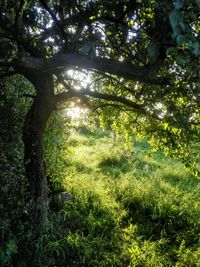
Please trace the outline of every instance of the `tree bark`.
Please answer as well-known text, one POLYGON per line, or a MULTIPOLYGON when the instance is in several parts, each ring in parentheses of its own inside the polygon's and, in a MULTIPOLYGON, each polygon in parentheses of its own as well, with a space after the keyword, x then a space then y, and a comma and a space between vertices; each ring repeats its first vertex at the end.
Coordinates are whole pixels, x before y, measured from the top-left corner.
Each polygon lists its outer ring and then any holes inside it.
POLYGON ((48 119, 55 107, 53 80, 52 75, 42 74, 37 74, 39 75, 35 81, 36 96, 35 96, 32 104, 25 118, 24 126, 23 131, 24 153, 24 162, 26 174, 29 182, 29 186, 32 199, 33 207, 31 216, 36 224, 39 224, 44 221, 47 217, 47 185, 43 155, 43 143, 42 141, 45 128, 48 119))

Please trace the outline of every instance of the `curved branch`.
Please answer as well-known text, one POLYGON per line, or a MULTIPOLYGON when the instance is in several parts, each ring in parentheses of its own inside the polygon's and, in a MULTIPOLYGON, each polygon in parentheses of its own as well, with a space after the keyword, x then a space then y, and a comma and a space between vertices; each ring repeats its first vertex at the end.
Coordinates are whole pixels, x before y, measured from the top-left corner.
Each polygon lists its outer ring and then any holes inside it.
POLYGON ((83 94, 86 96, 89 96, 94 98, 103 99, 109 101, 111 101, 121 103, 132 108, 134 110, 141 113, 145 113, 143 106, 133 102, 131 100, 118 96, 106 94, 101 93, 93 91, 85 90, 83 90, 83 94))
POLYGON ((164 78, 160 77, 158 73, 157 66, 153 65, 148 65, 140 67, 127 62, 121 62, 117 60, 97 57, 95 59, 91 60, 89 56, 72 53, 67 53, 65 54, 57 55, 49 59, 45 60, 41 58, 29 57, 24 57, 16 63, 14 68, 16 69, 20 67, 37 71, 41 71, 45 73, 49 72, 50 73, 58 75, 64 72, 68 68, 75 68, 77 67, 93 71, 97 71, 103 74, 107 73, 119 76, 130 80, 137 81, 144 83, 154 84, 159 85, 164 85, 169 84, 170 80, 166 77, 164 78))
POLYGON ((101 93, 95 91, 85 90, 78 91, 71 88, 70 91, 61 93, 56 95, 55 98, 56 102, 66 101, 73 97, 78 97, 84 100, 85 98, 85 97, 89 96, 94 98, 101 99, 109 101, 117 102, 129 107, 131 107, 133 111, 134 110, 141 113, 145 113, 145 111, 143 108, 143 106, 133 102, 131 100, 118 96, 101 93))
POLYGON ((78 67, 100 72, 104 73, 108 73, 120 76, 131 80, 154 84, 162 84, 160 85, 166 84, 167 80, 156 75, 158 71, 154 72, 157 66, 150 65, 142 66, 144 67, 137 66, 127 62, 121 62, 117 60, 110 59, 97 57, 92 60, 88 56, 72 53, 65 53, 67 54, 57 55, 49 60, 47 64, 47 70, 54 72, 61 73, 67 68, 72 67, 78 67))

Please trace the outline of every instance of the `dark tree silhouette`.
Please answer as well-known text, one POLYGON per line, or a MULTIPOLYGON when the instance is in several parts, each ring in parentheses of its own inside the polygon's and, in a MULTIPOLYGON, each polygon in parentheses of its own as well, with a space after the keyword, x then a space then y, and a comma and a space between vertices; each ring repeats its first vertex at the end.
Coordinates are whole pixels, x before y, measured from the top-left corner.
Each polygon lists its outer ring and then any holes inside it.
POLYGON ((34 205, 34 219, 38 224, 47 217, 47 188, 43 158, 42 137, 47 121, 59 102, 68 101, 73 98, 79 98, 85 101, 89 99, 101 99, 102 106, 110 105, 114 109, 115 105, 122 110, 127 107, 130 112, 146 118, 151 125, 151 133, 154 126, 159 125, 157 131, 160 136, 165 136, 165 143, 172 143, 175 150, 181 147, 180 142, 185 143, 189 136, 198 136, 200 119, 199 114, 199 64, 200 50, 199 31, 200 27, 199 10, 199 1, 141 1, 137 0, 113 1, 100 0, 90 1, 41 0, 37 1, 19 0, 0 0, 0 76, 2 80, 8 76, 18 74, 22 75, 32 83, 35 89, 35 94, 30 108, 25 118, 23 133, 23 139, 25 148, 24 157, 25 170, 29 181, 34 205), (66 70, 90 70, 95 83, 82 90, 77 91, 74 87, 74 82, 66 70), (58 84, 62 85, 62 90, 59 94, 56 89, 58 84), (162 107, 162 111, 158 108, 158 104, 162 107))

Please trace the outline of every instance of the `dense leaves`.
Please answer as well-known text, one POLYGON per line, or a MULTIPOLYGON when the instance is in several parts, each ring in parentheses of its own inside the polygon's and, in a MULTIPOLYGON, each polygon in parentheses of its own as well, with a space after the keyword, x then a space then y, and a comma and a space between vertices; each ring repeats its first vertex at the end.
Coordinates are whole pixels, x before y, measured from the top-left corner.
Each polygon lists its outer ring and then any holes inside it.
MULTIPOLYGON (((63 93, 58 100, 67 100, 71 97, 81 98, 83 102, 88 104, 88 97, 102 100, 90 101, 89 105, 97 109, 110 114, 103 116, 126 130, 128 125, 136 131, 148 133, 157 142, 151 141, 158 146, 168 146, 170 154, 177 155, 185 159, 193 152, 187 148, 199 138, 199 69, 200 61, 199 18, 199 1, 134 1, 72 1, 68 3, 61 1, 1 1, 1 8, 0 31, 1 37, 1 75, 9 75, 16 72, 25 75, 28 69, 39 69, 41 65, 45 69, 50 69, 57 77, 56 85, 60 84, 58 91, 63 93), (83 69, 97 71, 89 73, 90 78, 85 85, 79 73, 75 76, 65 71, 65 67, 69 69, 76 68, 79 72, 83 69), (75 88, 82 88, 79 94, 75 88), (49 60, 45 65, 43 60, 49 60), (116 107, 118 111, 112 111, 116 107), (135 122, 133 127, 131 120, 135 122), (25 66, 26 70, 22 70, 25 66)), ((28 76, 34 84, 33 79, 28 76)))
POLYGON ((23 232, 25 226, 29 219, 28 219, 30 210, 29 207, 29 195, 27 189, 28 184, 24 174, 23 161, 23 146, 21 138, 21 133, 25 114, 30 103, 23 95, 25 91, 24 88, 31 93, 32 89, 31 85, 21 77, 18 76, 14 78, 8 78, 0 83, 1 90, 0 97, 0 152, 1 156, 0 163, 0 211, 1 215, 0 222, 0 233, 1 237, 0 246, 0 261, 3 266, 11 266, 16 254, 20 247, 20 243, 16 238, 16 234, 23 232))

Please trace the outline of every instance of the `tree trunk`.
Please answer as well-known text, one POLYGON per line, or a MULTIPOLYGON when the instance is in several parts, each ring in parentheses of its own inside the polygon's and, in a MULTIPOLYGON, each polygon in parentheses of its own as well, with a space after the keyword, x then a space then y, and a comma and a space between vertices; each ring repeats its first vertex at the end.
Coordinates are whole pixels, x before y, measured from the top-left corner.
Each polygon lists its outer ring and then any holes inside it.
POLYGON ((41 75, 41 73, 39 78, 38 76, 35 83, 36 95, 34 98, 33 102, 25 118, 24 126, 23 131, 24 153, 24 161, 26 174, 29 181, 29 185, 30 191, 32 198, 33 204, 33 208, 31 216, 36 224, 39 224, 44 221, 47 217, 47 185, 43 155, 43 135, 47 121, 55 106, 54 95, 53 80, 53 76, 45 74, 41 75))

